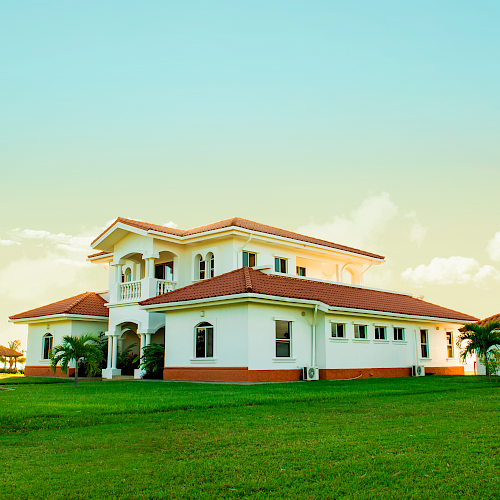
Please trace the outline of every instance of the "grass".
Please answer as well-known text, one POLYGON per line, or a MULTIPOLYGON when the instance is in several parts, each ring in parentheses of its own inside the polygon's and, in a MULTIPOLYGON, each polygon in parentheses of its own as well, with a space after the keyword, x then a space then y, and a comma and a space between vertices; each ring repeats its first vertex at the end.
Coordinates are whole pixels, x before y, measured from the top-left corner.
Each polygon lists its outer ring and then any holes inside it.
POLYGON ((28 378, 0 379, 0 386, 15 389, 0 393, 0 444, 2 460, 0 491, 9 491, 9 498, 93 499, 232 498, 316 498, 355 499, 396 498, 435 499, 451 498, 500 499, 500 386, 481 377, 435 377, 254 385, 249 386, 150 382, 82 382, 76 391, 68 380, 28 378))

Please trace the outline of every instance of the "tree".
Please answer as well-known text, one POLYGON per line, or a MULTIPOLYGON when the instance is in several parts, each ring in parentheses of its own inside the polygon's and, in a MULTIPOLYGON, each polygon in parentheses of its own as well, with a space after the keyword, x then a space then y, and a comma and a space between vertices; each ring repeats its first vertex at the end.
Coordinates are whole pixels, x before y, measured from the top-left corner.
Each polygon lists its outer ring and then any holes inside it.
MULTIPOLYGON (((140 364, 140 368, 146 371, 146 378, 155 378, 155 374, 160 375, 162 373, 156 373, 162 371, 164 367, 165 346, 161 344, 151 343, 143 348, 142 359, 140 364)), ((141 357, 136 357, 137 362, 141 357)))
MULTIPOLYGON (((464 362, 468 354, 476 354, 478 359, 483 359, 487 361, 492 347, 500 346, 500 322, 496 321, 492 321, 484 325, 472 323, 465 324, 461 329, 456 344, 461 350, 460 357, 464 362)), ((490 377, 489 363, 485 363, 487 379, 490 377)))
POLYGON ((74 337, 67 335, 63 337, 63 342, 59 345, 53 347, 50 354, 51 364, 51 369, 55 372, 57 366, 60 362, 61 370, 65 373, 67 373, 68 366, 71 361, 75 361, 76 365, 74 387, 76 388, 78 384, 78 367, 81 360, 86 364, 86 375, 91 376, 99 371, 102 357, 101 351, 98 346, 98 342, 99 338, 93 334, 84 334, 78 337, 74 337))
MULTIPOLYGON (((24 355, 24 353, 27 351, 18 349, 21 347, 21 341, 19 340, 14 340, 7 343, 10 349, 20 352, 24 355)), ((25 357, 21 357, 17 358, 14 358, 14 368, 17 372, 17 362, 23 363, 27 360, 26 359, 25 357)), ((12 368, 12 360, 10 364, 11 364, 10 368, 12 368)))

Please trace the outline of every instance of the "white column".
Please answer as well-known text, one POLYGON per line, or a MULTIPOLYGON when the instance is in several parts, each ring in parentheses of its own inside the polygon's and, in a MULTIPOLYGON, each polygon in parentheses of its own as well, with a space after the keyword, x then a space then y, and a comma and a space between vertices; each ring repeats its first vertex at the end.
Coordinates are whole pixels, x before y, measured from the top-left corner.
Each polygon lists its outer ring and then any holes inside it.
POLYGON ((140 360, 142 364, 143 358, 143 350, 146 344, 145 343, 145 334, 140 334, 140 360))
POLYGON ((113 338, 112 353, 112 368, 116 370, 117 360, 118 340, 118 336, 117 335, 113 335, 112 338, 113 338))
POLYGON ((148 273, 148 277, 153 278, 155 277, 155 260, 154 258, 150 258, 146 260, 150 261, 149 262, 148 273))
POLYGON ((149 333, 145 335, 146 339, 145 344, 145 346, 149 346, 151 343, 151 333, 150 335, 149 333))
POLYGON ((112 336, 108 336, 108 349, 107 364, 107 368, 110 369, 112 368, 112 356, 113 342, 113 338, 112 336))

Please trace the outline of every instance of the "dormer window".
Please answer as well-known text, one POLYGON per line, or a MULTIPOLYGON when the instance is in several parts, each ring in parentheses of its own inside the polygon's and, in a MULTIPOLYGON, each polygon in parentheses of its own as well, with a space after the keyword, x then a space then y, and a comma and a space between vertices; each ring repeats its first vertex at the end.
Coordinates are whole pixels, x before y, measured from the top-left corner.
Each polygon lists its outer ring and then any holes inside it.
POLYGON ((283 258, 275 257, 275 272, 280 273, 287 274, 287 259, 283 258))
POLYGON ((256 254, 254 253, 244 251, 243 254, 243 266, 246 267, 252 267, 256 266, 256 254))

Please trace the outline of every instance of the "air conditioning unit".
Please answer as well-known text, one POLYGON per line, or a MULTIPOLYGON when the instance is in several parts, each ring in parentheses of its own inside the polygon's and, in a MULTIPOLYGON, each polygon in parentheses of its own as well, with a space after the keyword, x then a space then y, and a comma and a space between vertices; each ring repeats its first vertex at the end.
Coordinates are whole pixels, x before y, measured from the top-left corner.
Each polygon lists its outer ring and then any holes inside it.
POLYGON ((319 368, 317 367, 309 367, 307 366, 303 368, 303 380, 309 380, 307 381, 314 380, 319 380, 319 368))
POLYGON ((412 376, 425 376, 425 367, 422 365, 413 365, 412 368, 412 376))

